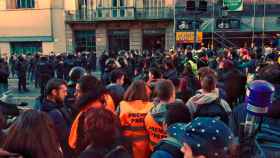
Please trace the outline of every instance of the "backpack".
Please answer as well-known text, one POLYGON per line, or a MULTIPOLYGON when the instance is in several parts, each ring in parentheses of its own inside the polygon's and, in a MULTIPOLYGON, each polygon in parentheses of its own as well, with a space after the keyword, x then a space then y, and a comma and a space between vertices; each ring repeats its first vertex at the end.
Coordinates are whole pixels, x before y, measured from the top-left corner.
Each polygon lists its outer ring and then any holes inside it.
POLYGON ((221 102, 221 98, 219 98, 210 103, 204 104, 199 105, 195 113, 194 114, 194 118, 199 117, 212 117, 217 118, 222 121, 226 124, 228 125, 229 121, 229 117, 227 112, 225 110, 223 106, 222 108, 221 102))

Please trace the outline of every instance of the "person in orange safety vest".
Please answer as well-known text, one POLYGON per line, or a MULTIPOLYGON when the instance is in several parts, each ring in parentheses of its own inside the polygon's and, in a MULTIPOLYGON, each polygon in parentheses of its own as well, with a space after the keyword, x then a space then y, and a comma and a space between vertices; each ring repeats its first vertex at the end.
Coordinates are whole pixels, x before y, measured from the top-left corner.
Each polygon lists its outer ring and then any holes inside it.
POLYGON ((175 102, 175 98, 176 96, 175 92, 175 88, 173 84, 170 80, 161 80, 156 84, 155 91, 157 95, 156 101, 154 102, 155 106, 151 109, 145 118, 145 126, 147 131, 148 131, 150 143, 150 149, 153 151, 154 148, 160 140, 167 137, 167 134, 163 127, 165 116, 168 109, 167 104, 175 102))
POLYGON ((77 151, 84 150, 79 147, 79 144, 77 140, 77 134, 79 122, 79 119, 82 114, 82 113, 86 112, 92 108, 104 108, 114 113, 115 113, 115 106, 112 98, 109 94, 105 93, 105 89, 102 85, 102 84, 96 77, 92 76, 83 76, 79 81, 77 85, 76 86, 76 90, 75 94, 76 98, 76 102, 78 106, 80 112, 79 113, 75 119, 72 125, 68 141, 69 146, 77 151))
POLYGON ((153 106, 153 103, 149 102, 149 95, 146 89, 147 88, 145 82, 141 80, 133 82, 127 90, 124 95, 124 100, 120 102, 119 111, 119 118, 120 118, 122 134, 125 140, 125 144, 131 148, 132 152, 134 158, 149 158, 151 152, 149 146, 149 139, 148 134, 145 128, 144 120, 147 114, 153 106))

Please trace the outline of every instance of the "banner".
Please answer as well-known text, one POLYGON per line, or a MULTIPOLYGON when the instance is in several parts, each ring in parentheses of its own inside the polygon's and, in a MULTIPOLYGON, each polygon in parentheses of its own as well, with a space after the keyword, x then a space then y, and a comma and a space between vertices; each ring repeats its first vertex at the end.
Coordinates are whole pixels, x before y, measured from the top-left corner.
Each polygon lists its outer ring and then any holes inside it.
POLYGON ((243 0, 224 0, 223 2, 223 6, 226 6, 228 9, 228 11, 243 11, 243 7, 244 3, 243 5, 243 0))
MULTIPOLYGON (((176 32, 176 43, 194 43, 194 32, 176 32)), ((202 32, 198 32, 198 43, 202 43, 203 38, 203 34, 202 32)))

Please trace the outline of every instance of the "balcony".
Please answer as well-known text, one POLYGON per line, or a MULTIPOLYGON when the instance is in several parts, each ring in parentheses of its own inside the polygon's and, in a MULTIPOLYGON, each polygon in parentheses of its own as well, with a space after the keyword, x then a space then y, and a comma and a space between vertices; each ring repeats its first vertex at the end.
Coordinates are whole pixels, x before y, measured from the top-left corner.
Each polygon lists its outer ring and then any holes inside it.
POLYGON ((136 19, 141 20, 172 20, 174 16, 173 9, 174 8, 137 8, 136 11, 136 19))
POLYGON ((68 11, 66 14, 66 21, 69 22, 90 22, 107 21, 118 20, 116 21, 125 20, 172 20, 173 18, 173 9, 171 8, 145 8, 125 7, 120 7, 118 8, 97 8, 93 10, 87 9, 83 9, 75 11, 68 11))

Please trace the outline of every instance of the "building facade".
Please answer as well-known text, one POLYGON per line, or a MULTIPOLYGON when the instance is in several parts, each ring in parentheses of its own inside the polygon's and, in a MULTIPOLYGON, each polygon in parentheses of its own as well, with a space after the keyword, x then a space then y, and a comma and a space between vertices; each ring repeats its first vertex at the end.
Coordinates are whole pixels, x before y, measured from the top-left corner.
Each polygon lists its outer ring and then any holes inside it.
POLYGON ((112 51, 126 50, 135 49, 139 50, 152 49, 167 49, 173 46, 174 41, 173 30, 173 5, 171 0, 96 0, 80 0, 76 2, 76 10, 67 12, 66 21, 68 25, 67 42, 68 50, 81 51, 94 51, 101 52, 105 50, 112 51))
POLYGON ((44 54, 47 54, 53 51, 60 52, 66 52, 65 23, 65 9, 63 0, 0 0, 0 21, 1 19, 0 28, 0 53, 5 56, 14 53, 18 54, 25 53, 35 53, 40 52, 44 54))
MULTIPOLYGON (((4 54, 41 52, 45 54, 52 52, 58 53, 67 52, 72 53, 84 51, 95 51, 98 53, 105 51, 113 51, 137 49, 138 50, 157 50, 155 49, 167 50, 175 46, 184 46, 192 43, 195 40, 185 41, 176 41, 176 32, 182 32, 178 26, 180 22, 187 26, 183 32, 189 32, 181 35, 191 36, 194 31, 192 27, 192 21, 197 18, 192 12, 186 10, 186 0, 0 0, 0 53, 4 54)), ((207 11, 199 13, 200 26, 198 30, 200 42, 207 46, 238 47, 251 44, 262 45, 271 39, 273 35, 279 33, 280 29, 280 0, 244 0, 243 11, 229 12, 223 9, 223 0, 208 0, 207 11)))
MULTIPOLYGON (((193 31, 191 21, 196 18, 192 12, 186 10, 186 0, 93 0, 79 0, 75 2, 75 10, 67 12, 66 21, 68 25, 67 42, 68 50, 73 51, 83 51, 83 50, 100 52, 105 50, 116 51, 123 49, 127 50, 132 49, 144 50, 149 49, 149 50, 158 49, 167 50, 175 45, 179 47, 194 43, 194 40, 181 42, 176 40, 176 32, 181 32, 178 29, 178 22, 185 21, 190 27, 184 32, 189 32, 186 36, 192 35, 193 31)), ((275 34, 279 33, 280 29, 280 0, 243 0, 243 9, 240 11, 225 11, 223 5, 223 0, 208 0, 207 11, 199 13, 199 18, 201 22, 198 31, 201 32, 198 40, 206 46, 236 47, 249 46, 253 43, 260 46, 268 43, 275 34)), ((191 37, 183 37, 186 38, 193 38, 191 37)))

